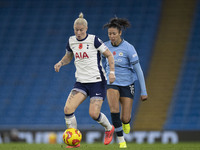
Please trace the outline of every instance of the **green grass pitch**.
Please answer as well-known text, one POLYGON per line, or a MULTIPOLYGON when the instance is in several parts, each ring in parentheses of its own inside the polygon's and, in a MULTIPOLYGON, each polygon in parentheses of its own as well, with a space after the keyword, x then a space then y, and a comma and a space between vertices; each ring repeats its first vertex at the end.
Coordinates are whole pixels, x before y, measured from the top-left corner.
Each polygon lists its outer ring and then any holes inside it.
MULTIPOLYGON (((169 144, 162 144, 158 143, 154 144, 143 144, 127 143, 128 148, 126 149, 129 150, 200 150, 200 142, 195 142, 197 143, 187 143, 169 144)), ((66 145, 64 144, 33 144, 15 143, 10 143, 8 144, 0 144, 0 150, 62 150, 66 149, 66 145)), ((76 149, 83 150, 116 150, 121 148, 118 148, 118 144, 114 143, 109 145, 105 145, 102 143, 95 143, 91 144, 81 143, 81 147, 76 149)))

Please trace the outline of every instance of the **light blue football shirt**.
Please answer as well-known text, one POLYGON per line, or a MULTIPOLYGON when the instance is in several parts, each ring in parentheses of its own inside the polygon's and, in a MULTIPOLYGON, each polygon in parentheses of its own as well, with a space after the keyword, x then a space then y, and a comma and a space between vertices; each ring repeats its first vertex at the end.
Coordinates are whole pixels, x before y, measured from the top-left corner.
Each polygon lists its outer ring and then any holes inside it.
MULTIPOLYGON (((135 80, 137 80, 137 75, 133 69, 133 64, 136 64, 139 60, 137 53, 133 45, 124 40, 119 44, 121 45, 116 46, 116 47, 111 44, 111 41, 109 41, 105 42, 105 44, 112 53, 114 57, 115 63, 115 72, 116 80, 111 84, 114 85, 123 86, 127 86, 133 83, 134 83, 135 80)), ((102 60, 104 68, 105 68, 106 72, 107 80, 107 84, 109 84, 109 74, 110 70, 109 65, 106 58, 103 56, 102 60)))

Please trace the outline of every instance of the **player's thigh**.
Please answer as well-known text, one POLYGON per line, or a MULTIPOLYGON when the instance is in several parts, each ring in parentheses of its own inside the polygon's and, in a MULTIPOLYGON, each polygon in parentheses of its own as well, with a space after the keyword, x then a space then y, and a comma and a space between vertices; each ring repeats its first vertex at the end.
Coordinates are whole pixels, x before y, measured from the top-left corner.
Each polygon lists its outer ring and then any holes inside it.
POLYGON ((86 99, 86 95, 85 95, 82 93, 78 91, 74 90, 72 90, 68 97, 68 98, 65 104, 65 108, 64 109, 65 113, 69 114, 74 112, 79 105, 86 99))
POLYGON ((118 113, 119 111, 119 100, 120 94, 118 90, 116 89, 109 88, 107 91, 107 96, 108 102, 110 109, 111 113, 118 113))
POLYGON ((131 116, 133 101, 133 99, 128 97, 120 97, 121 111, 121 120, 124 122, 128 122, 130 120, 131 116))
POLYGON ((97 119, 101 110, 102 105, 103 101, 102 99, 90 99, 89 114, 93 119, 97 119))

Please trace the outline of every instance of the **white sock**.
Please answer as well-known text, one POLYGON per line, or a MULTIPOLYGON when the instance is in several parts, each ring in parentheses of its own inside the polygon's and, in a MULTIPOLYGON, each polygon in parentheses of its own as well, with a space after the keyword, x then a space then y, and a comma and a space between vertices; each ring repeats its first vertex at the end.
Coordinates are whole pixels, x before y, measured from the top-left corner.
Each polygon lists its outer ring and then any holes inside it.
POLYGON ((118 142, 120 143, 125 142, 124 136, 117 136, 118 142))
POLYGON ((69 128, 73 128, 77 129, 77 123, 75 115, 74 114, 71 116, 65 116, 65 121, 68 129, 69 128))
POLYGON ((102 125, 105 129, 106 131, 110 131, 112 128, 112 126, 106 116, 102 113, 99 115, 101 115, 98 121, 97 122, 102 125))

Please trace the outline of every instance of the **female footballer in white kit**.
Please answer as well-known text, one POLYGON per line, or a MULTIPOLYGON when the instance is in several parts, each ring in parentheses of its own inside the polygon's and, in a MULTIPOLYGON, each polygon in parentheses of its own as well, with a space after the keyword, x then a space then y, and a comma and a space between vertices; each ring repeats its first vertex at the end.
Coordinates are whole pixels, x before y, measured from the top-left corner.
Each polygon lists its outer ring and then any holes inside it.
MULTIPOLYGON (((80 13, 79 18, 76 19, 74 23, 74 31, 75 35, 70 37, 66 49, 66 53, 64 57, 57 63, 56 63, 54 67, 56 72, 60 72, 59 71, 61 67, 70 63, 74 56, 75 59, 74 62, 76 69, 75 78, 76 76, 76 82, 74 85, 74 87, 69 95, 64 108, 65 118, 67 128, 77 128, 77 122, 74 113, 78 106, 90 95, 89 115, 106 129, 104 143, 105 145, 109 144, 112 140, 113 135, 114 131, 114 126, 112 126, 107 118, 101 111, 101 107, 104 100, 106 96, 106 79, 105 72, 102 66, 101 59, 101 53, 107 58, 110 68, 109 80, 111 84, 115 81, 114 68, 114 59, 112 54, 102 41, 94 35, 86 33, 88 28, 87 21, 83 17, 83 13, 80 13)), ((67 148, 81 147, 79 143, 77 146, 68 146, 67 148)))

